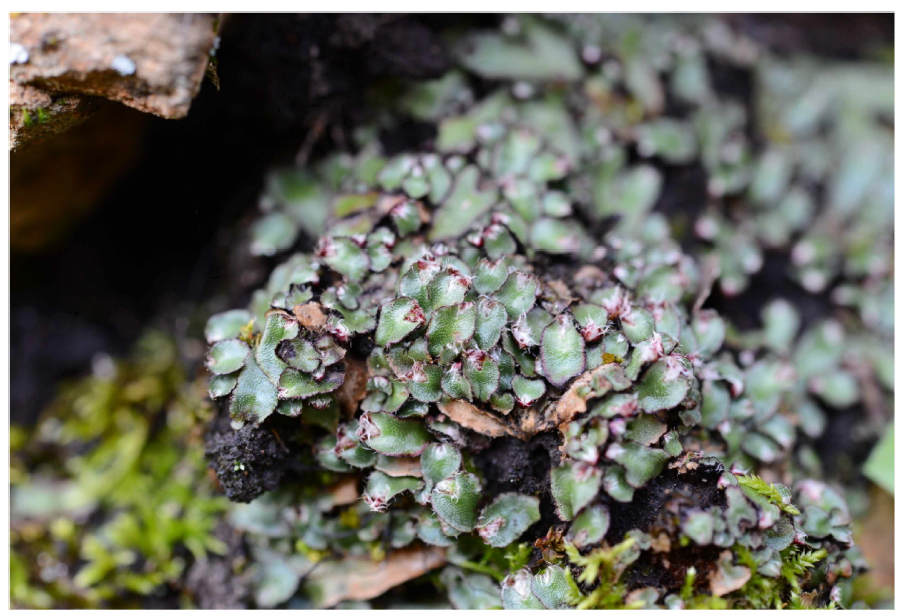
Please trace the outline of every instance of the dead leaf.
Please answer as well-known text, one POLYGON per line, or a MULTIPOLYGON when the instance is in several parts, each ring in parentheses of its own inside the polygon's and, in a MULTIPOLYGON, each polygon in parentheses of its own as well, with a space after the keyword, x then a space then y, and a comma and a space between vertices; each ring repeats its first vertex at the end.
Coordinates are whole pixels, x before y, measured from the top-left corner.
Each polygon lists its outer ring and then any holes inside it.
POLYGON ((273 314, 278 314, 289 320, 292 320, 292 315, 285 310, 277 308, 271 308, 265 312, 265 319, 266 319, 273 314))
POLYGON ((817 590, 813 590, 812 592, 804 593, 800 593, 801 606, 805 609, 816 609, 821 608, 819 601, 819 596, 817 590))
POLYGON ((512 436, 521 437, 517 431, 500 419, 479 409, 471 403, 461 400, 452 400, 448 402, 442 402, 438 404, 440 411, 460 425, 478 433, 492 437, 512 436))
POLYGON ((521 409, 517 418, 518 422, 518 437, 525 440, 536 434, 546 430, 550 428, 550 423, 544 420, 542 410, 536 407, 521 409))
POLYGON ((735 566, 733 563, 733 555, 731 551, 727 550, 720 554, 718 562, 718 566, 710 575, 710 588, 713 595, 719 597, 728 594, 741 588, 748 582, 751 576, 751 570, 746 566, 735 566))
POLYGON ((699 287, 697 291, 697 297, 693 307, 694 314, 699 311, 711 293, 712 288, 715 282, 720 276, 721 270, 719 257, 715 254, 710 254, 702 258, 701 265, 701 270, 699 287))
POLYGON ((303 304, 297 305, 293 308, 293 312, 301 326, 313 332, 321 332, 327 324, 327 318, 322 308, 318 302, 311 301, 303 304))
POLYGON ((330 494, 332 508, 351 504, 356 502, 360 498, 359 482, 359 478, 350 476, 342 479, 330 488, 329 494, 330 494))
POLYGON ((670 539, 666 533, 662 532, 657 535, 653 540, 651 550, 656 553, 667 553, 671 551, 671 543, 670 539))
POLYGON ((367 382, 369 378, 368 368, 365 362, 348 355, 344 357, 345 373, 345 380, 335 394, 346 419, 350 419, 355 415, 360 403, 365 397, 367 393, 367 382))
POLYGON ((338 561, 324 562, 313 570, 305 580, 304 592, 314 601, 314 608, 330 608, 345 600, 367 600, 381 595, 392 588, 422 575, 443 565, 446 561, 446 550, 438 547, 419 546, 392 552, 383 561, 375 562, 368 558, 355 558, 351 557, 338 561))
POLYGON ((461 400, 452 400, 447 402, 439 403, 438 406, 442 413, 463 427, 493 438, 507 436, 515 437, 523 440, 527 440, 536 434, 549 429, 553 426, 551 421, 544 420, 542 410, 536 407, 524 408, 515 411, 508 415, 508 421, 478 408, 471 403, 461 400))
POLYGON ((547 284, 548 288, 553 292, 556 298, 569 304, 570 303, 576 300, 566 283, 559 279, 548 281, 547 284))
POLYGON ((595 266, 589 265, 584 265, 577 270, 573 277, 574 282, 579 285, 592 285, 596 284, 603 285, 608 279, 608 275, 601 269, 595 266))
POLYGON ((409 199, 404 195, 400 194, 394 195, 383 194, 378 200, 373 209, 381 217, 387 216, 396 206, 407 201, 409 199))
MULTIPOLYGON (((606 366, 601 366, 580 375, 562 396, 556 406, 551 420, 559 427, 565 426, 577 416, 587 411, 587 398, 579 394, 582 388, 589 388, 596 376, 604 372, 606 366)), ((602 378, 599 383, 600 388, 606 386, 610 388, 606 380, 602 378)), ((605 391, 599 391, 596 397, 603 395, 605 391)))
POLYGON ((421 459, 418 457, 396 457, 382 456, 379 459, 376 469, 392 477, 398 477, 405 476, 421 478, 423 474, 421 466, 421 459))
POLYGON ((540 300, 543 306, 555 313, 561 312, 576 300, 569 288, 562 280, 556 279, 546 282, 540 295, 540 300))

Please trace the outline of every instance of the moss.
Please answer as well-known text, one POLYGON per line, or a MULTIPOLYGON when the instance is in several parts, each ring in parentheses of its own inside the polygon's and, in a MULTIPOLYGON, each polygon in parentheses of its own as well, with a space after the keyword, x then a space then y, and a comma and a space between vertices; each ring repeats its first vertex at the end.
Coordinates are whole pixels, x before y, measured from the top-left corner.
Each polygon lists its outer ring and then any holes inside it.
POLYGON ((20 476, 12 486, 12 506, 13 604, 22 607, 87 607, 141 605, 144 596, 161 592, 168 583, 179 583, 189 563, 224 551, 225 546, 212 533, 225 508, 225 500, 214 495, 205 478, 204 458, 199 443, 204 423, 210 416, 210 406, 198 400, 197 383, 186 381, 173 339, 152 331, 139 340, 134 355, 124 361, 100 360, 95 375, 67 384, 34 428, 30 441, 13 452, 14 461, 31 472, 20 476))

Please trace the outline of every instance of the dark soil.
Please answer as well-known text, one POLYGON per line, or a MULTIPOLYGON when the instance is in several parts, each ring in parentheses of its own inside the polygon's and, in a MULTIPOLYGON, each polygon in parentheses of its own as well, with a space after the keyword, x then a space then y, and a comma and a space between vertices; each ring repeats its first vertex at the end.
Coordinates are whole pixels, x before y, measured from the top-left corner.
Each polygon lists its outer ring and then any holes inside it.
POLYGON ((159 587, 149 595, 141 597, 140 609, 155 610, 176 610, 180 609, 180 595, 173 586, 166 585, 159 587))
POLYGON ((522 538, 530 541, 545 535, 549 528, 562 523, 555 513, 555 506, 550 493, 550 469, 559 464, 561 455, 558 449, 561 443, 560 434, 552 432, 539 433, 528 441, 507 437, 493 439, 487 448, 473 456, 473 462, 484 478, 483 493, 489 501, 501 493, 516 491, 522 494, 537 496, 540 502, 540 520, 528 529, 522 538))
POLYGON ((812 445, 821 460, 825 474, 833 477, 842 484, 853 484, 867 481, 861 470, 878 439, 877 427, 867 419, 865 408, 858 405, 850 408, 838 410, 823 406, 828 421, 825 431, 812 445))
POLYGON ((667 593, 678 590, 683 586, 688 568, 693 567, 698 571, 694 585, 700 590, 708 581, 708 574, 715 568, 720 549, 713 546, 701 547, 693 544, 683 547, 678 546, 676 521, 678 509, 695 508, 706 510, 715 506, 725 508, 727 504, 723 490, 718 488, 717 481, 722 471, 720 466, 700 465, 697 469, 683 473, 668 469, 636 491, 631 502, 623 503, 612 501, 608 504, 611 522, 606 538, 610 545, 622 541, 629 530, 638 529, 644 532, 667 533, 673 546, 667 554, 645 549, 625 578, 629 590, 644 587, 656 587, 667 593))
POLYGON ((215 472, 220 485, 229 499, 240 502, 249 502, 264 493, 277 488, 288 469, 287 461, 290 456, 290 449, 277 431, 276 422, 268 421, 259 427, 249 423, 237 431, 232 429, 229 418, 224 416, 212 423, 211 431, 206 435, 206 455, 209 465, 215 472))
POLYGON ((662 192, 653 209, 665 216, 671 225, 674 236, 680 237, 680 243, 686 252, 693 253, 696 245, 693 229, 695 222, 704 211, 708 201, 706 171, 698 160, 694 164, 681 166, 661 165, 660 171, 664 181, 662 192))
POLYGON ((807 327, 830 315, 833 307, 828 291, 816 294, 807 291, 789 276, 792 266, 788 254, 775 251, 765 251, 764 262, 760 271, 750 277, 748 286, 742 293, 731 297, 723 295, 716 287, 703 306, 716 310, 741 330, 759 329, 762 325, 761 311, 768 302, 777 298, 783 298, 790 302, 800 315, 802 327, 807 327))
POLYGON ((633 500, 627 503, 613 501, 608 504, 611 519, 609 530, 606 536, 609 543, 616 544, 624 539, 628 531, 636 528, 646 533, 658 524, 668 502, 676 498, 681 498, 693 506, 705 509, 715 506, 726 507, 726 501, 723 491, 718 488, 717 482, 722 470, 701 465, 698 469, 679 474, 676 470, 666 470, 641 488, 635 490, 633 500))
POLYGON ((788 55, 805 51, 818 55, 841 59, 855 59, 876 53, 894 45, 894 15, 890 13, 854 14, 830 13, 790 13, 762 14, 736 14, 726 16, 731 24, 773 51, 782 55, 788 55))
POLYGON ((684 585, 687 570, 692 567, 697 571, 694 587, 697 591, 702 591, 707 586, 710 572, 716 568, 721 549, 713 546, 701 547, 692 545, 687 547, 675 548, 667 553, 658 553, 651 551, 642 551, 639 558, 628 572, 624 580, 629 591, 643 587, 655 587, 667 594, 677 591, 684 585))
POLYGON ((248 609, 250 594, 250 579, 245 576, 240 576, 235 573, 236 568, 245 561, 247 554, 241 534, 226 524, 221 524, 215 529, 214 536, 227 545, 227 553, 223 556, 210 554, 206 560, 196 560, 189 570, 185 580, 186 590, 194 597, 196 609, 248 609))
POLYGON ((525 442, 516 438, 504 437, 492 440, 490 446, 473 457, 473 462, 485 480, 484 492, 492 498, 500 493, 516 491, 529 495, 547 494, 549 490, 549 475, 551 468, 559 462, 560 454, 558 450, 560 439, 557 433, 546 432, 537 435, 525 442))

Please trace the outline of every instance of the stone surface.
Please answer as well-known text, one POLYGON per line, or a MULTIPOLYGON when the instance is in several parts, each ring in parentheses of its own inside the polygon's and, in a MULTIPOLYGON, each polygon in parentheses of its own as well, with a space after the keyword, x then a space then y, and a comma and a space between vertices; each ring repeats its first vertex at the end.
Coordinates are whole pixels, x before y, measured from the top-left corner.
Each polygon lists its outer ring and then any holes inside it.
POLYGON ((98 109, 103 101, 96 97, 87 97, 76 94, 52 95, 47 92, 34 87, 10 82, 10 149, 16 150, 21 146, 45 136, 61 132, 83 122, 98 109))
POLYGON ((16 149, 37 138, 64 130, 88 117, 101 98, 117 101, 141 111, 171 119, 185 116, 205 74, 215 37, 215 14, 59 14, 17 14, 10 18, 11 45, 16 51, 10 66, 10 149, 16 149))

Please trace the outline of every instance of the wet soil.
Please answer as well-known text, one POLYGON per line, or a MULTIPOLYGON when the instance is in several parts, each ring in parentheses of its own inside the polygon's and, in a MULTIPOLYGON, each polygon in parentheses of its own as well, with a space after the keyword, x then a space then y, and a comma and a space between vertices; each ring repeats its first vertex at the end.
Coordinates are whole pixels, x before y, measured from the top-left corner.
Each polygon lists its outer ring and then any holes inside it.
POLYGON ((243 564, 248 556, 241 533, 224 523, 215 528, 214 535, 228 547, 224 555, 209 555, 207 559, 195 561, 189 570, 185 580, 186 590, 193 596, 196 608, 207 610, 212 609, 243 609, 248 608, 251 591, 250 575, 236 575, 235 570, 243 564))
POLYGON ((625 503, 614 501, 608 503, 611 520, 609 529, 606 537, 609 543, 616 544, 624 539, 628 531, 638 529, 644 532, 650 531, 666 513, 665 506, 671 499, 682 498, 694 506, 705 510, 714 506, 727 507, 724 493, 716 484, 721 472, 714 467, 700 466, 698 470, 679 473, 674 470, 667 470, 640 488, 635 490, 632 501, 625 503))
POLYGON ((548 529, 561 523, 555 512, 555 507, 550 491, 550 469, 559 464, 561 455, 558 449, 561 443, 560 434, 553 432, 543 432, 526 441, 508 437, 493 439, 487 448, 473 456, 473 462, 484 479, 483 492, 487 500, 492 501, 499 493, 514 492, 539 497, 541 519, 528 529, 522 539, 532 541, 545 535, 548 529))
POLYGON ((229 417, 224 413, 219 419, 213 422, 206 436, 206 457, 217 478, 219 484, 229 499, 239 502, 249 502, 265 492, 276 489, 287 471, 290 451, 273 426, 269 429, 267 425, 257 426, 249 423, 237 431, 231 427, 229 417))

